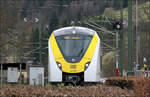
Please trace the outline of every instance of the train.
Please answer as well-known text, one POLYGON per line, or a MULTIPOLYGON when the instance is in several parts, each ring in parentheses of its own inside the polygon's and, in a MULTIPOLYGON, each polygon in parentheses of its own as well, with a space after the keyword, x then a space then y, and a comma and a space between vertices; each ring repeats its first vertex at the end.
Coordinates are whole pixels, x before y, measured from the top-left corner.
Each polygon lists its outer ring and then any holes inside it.
POLYGON ((67 27, 66 27, 55 30, 52 32, 48 41, 48 82, 53 83, 70 83, 70 82, 75 84, 86 83, 96 83, 100 81, 101 77, 101 64, 100 52, 101 54, 100 45, 100 39, 96 31, 93 30, 85 27, 71 26, 67 27))

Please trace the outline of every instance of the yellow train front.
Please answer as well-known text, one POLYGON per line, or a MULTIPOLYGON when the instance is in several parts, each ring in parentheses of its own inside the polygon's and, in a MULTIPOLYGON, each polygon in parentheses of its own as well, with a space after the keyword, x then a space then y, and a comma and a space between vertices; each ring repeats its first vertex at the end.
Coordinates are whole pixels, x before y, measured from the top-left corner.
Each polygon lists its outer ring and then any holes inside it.
POLYGON ((66 27, 64 28, 63 28, 53 31, 49 39, 48 46, 49 44, 49 54, 48 77, 49 82, 70 82, 74 83, 89 82, 99 82, 100 80, 101 69, 100 68, 100 40, 96 32, 93 30, 87 28, 81 27, 66 27))

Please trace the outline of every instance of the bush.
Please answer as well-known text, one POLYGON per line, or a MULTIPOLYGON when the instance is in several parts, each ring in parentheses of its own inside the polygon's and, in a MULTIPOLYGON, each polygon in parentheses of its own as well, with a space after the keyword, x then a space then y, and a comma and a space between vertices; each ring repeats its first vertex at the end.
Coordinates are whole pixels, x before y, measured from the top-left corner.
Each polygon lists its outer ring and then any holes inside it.
POLYGON ((129 89, 133 89, 134 92, 136 97, 150 97, 150 78, 148 77, 113 77, 115 78, 110 78, 106 80, 105 84, 108 85, 117 86, 122 88, 122 89, 126 88, 129 89))
POLYGON ((150 78, 148 77, 139 77, 135 80, 134 85, 134 90, 136 97, 150 97, 150 78))
POLYGON ((133 81, 133 80, 128 78, 122 77, 115 77, 113 78, 107 79, 105 83, 107 85, 117 86, 122 88, 122 89, 126 88, 129 89, 133 89, 133 84, 134 86, 133 81))
POLYGON ((102 62, 103 62, 102 65, 102 69, 103 77, 110 77, 115 76, 115 52, 111 52, 107 53, 104 57, 103 55, 102 62))

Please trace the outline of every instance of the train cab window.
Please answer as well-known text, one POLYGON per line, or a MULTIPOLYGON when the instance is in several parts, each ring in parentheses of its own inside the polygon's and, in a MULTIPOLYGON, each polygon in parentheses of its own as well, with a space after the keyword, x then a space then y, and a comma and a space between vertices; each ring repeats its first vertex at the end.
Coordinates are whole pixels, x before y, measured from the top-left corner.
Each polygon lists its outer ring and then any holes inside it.
POLYGON ((66 35, 56 36, 56 40, 60 49, 60 50, 64 57, 68 62, 72 62, 72 59, 75 59, 74 63, 75 62, 79 62, 81 60, 85 53, 90 43, 90 40, 91 42, 93 36, 89 35, 76 35, 78 34, 74 35, 73 34, 69 35, 66 35))

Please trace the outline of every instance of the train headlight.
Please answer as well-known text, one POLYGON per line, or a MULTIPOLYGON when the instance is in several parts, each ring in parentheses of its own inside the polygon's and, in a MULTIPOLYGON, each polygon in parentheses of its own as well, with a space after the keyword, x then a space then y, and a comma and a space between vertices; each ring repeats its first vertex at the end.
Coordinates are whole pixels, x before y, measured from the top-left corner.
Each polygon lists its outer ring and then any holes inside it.
POLYGON ((59 62, 58 67, 61 67, 61 64, 59 62))
POLYGON ((85 71, 89 66, 90 62, 89 62, 85 64, 85 71))
POLYGON ((62 69, 62 65, 58 62, 57 61, 57 66, 58 66, 61 71, 62 69))
POLYGON ((84 67, 88 67, 89 64, 88 63, 84 65, 86 66, 84 67))

